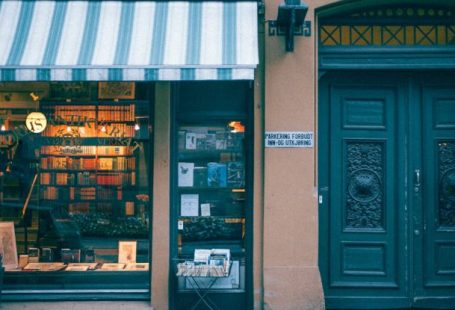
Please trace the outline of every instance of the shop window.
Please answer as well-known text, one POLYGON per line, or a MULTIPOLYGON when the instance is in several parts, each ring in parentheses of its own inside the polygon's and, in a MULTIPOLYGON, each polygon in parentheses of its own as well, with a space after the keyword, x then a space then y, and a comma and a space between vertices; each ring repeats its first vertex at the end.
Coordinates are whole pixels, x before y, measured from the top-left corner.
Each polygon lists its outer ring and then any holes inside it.
POLYGON ((46 298, 46 294, 61 289, 71 292, 70 297, 60 293, 61 298, 83 298, 111 290, 122 290, 115 298, 130 294, 129 298, 145 298, 149 297, 150 269, 151 158, 150 122, 151 108, 148 84, 127 83, 33 83, 9 83, 0 88, 0 227, 3 249, 3 262, 6 268, 3 289, 4 298, 23 293, 20 298, 46 298))
POLYGON ((173 306, 177 309, 183 309, 207 302, 226 309, 244 309, 248 301, 249 284, 251 277, 251 210, 252 140, 249 108, 251 96, 249 84, 244 82, 199 82, 178 84, 175 93, 175 113, 173 159, 174 165, 172 200, 173 228, 172 259, 174 291, 173 306))

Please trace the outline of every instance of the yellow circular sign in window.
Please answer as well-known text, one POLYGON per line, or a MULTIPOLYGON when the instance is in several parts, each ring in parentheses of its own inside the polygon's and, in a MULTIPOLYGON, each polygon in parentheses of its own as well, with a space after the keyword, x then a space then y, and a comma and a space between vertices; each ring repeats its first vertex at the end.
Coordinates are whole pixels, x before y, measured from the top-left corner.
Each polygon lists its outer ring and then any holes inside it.
POLYGON ((44 131, 47 125, 47 121, 46 117, 43 113, 39 112, 31 112, 27 117, 25 123, 28 130, 34 133, 40 133, 44 131))

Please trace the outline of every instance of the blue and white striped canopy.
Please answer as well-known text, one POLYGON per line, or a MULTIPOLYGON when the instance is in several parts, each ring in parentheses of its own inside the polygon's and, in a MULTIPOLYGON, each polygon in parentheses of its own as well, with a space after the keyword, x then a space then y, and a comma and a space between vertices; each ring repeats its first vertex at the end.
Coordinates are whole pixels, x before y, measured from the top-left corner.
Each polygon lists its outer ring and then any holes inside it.
POLYGON ((258 63, 257 22, 257 3, 253 2, 115 1, 4 1, 0 2, 0 81, 110 81, 175 80, 221 80, 254 79, 254 69, 258 63))

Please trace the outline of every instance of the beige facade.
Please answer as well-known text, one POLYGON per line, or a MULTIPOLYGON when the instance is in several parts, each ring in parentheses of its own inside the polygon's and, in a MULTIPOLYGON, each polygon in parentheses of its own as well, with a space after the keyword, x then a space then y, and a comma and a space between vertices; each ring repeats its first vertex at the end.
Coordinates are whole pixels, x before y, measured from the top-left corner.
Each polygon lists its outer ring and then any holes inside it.
MULTIPOLYGON (((265 131, 315 131, 315 144, 314 149, 265 149, 264 162, 264 233, 262 237, 264 246, 263 261, 263 304, 265 309, 324 309, 324 301, 321 280, 318 265, 318 213, 317 190, 317 64, 317 28, 315 10, 331 1, 305 1, 310 7, 306 18, 312 22, 312 37, 296 37, 294 52, 284 52, 284 38, 265 36, 265 80, 263 86, 265 90, 265 131)), ((281 1, 267 1, 265 20, 274 20, 277 15, 277 7, 281 1)))

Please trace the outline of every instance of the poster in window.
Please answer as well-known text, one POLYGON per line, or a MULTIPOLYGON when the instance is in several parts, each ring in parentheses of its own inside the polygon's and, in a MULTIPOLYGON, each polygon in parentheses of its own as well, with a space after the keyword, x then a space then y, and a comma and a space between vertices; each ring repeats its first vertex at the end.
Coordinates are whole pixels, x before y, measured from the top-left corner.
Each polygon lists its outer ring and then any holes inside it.
POLYGON ((49 97, 50 99, 55 100, 75 99, 80 100, 90 100, 91 96, 91 91, 90 84, 86 82, 50 82, 49 97))
POLYGON ((13 269, 17 268, 18 264, 18 258, 17 253, 16 240, 14 228, 14 222, 0 222, 0 252, 3 256, 3 266, 6 270, 13 269))
POLYGON ((135 241, 119 241, 119 248, 118 263, 124 264, 131 263, 136 263, 136 256, 137 242, 135 241))
POLYGON ((135 82, 99 82, 99 93, 98 95, 99 99, 135 99, 135 82))
POLYGON ((182 194, 181 197, 181 216, 199 216, 199 195, 197 194, 182 194))

